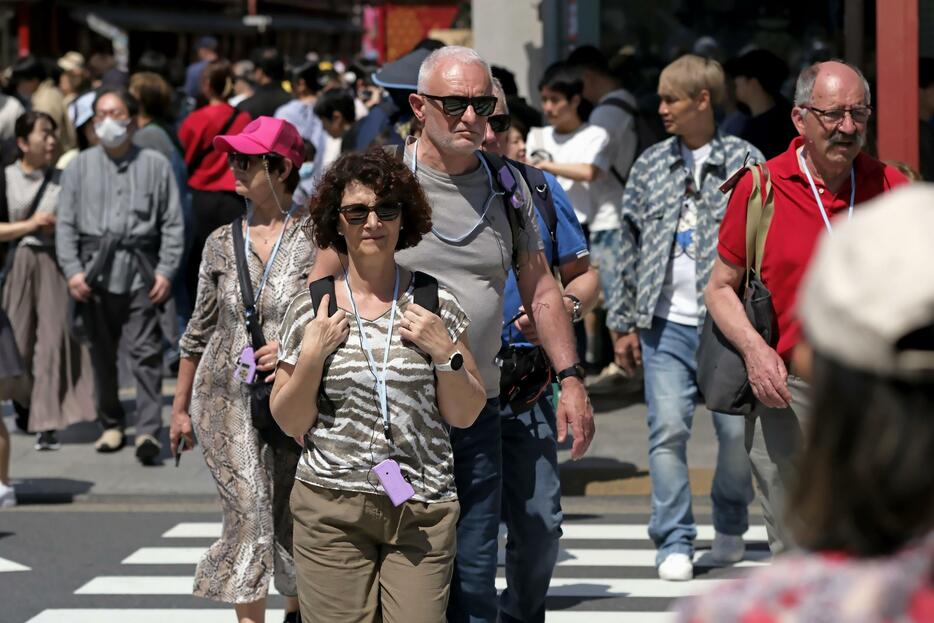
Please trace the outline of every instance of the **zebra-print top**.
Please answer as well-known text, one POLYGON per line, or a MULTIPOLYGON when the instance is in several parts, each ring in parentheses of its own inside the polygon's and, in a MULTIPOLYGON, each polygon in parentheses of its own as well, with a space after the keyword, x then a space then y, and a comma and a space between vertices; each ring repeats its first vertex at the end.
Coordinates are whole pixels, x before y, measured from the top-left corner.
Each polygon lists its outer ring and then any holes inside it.
MULTIPOLYGON (((388 457, 399 462, 402 473, 415 489, 414 500, 429 503, 457 499, 453 476, 453 457, 447 427, 442 418, 437 403, 434 371, 425 357, 413 345, 403 345, 399 332, 402 315, 412 301, 413 291, 411 285, 399 299, 399 307, 393 329, 390 356, 387 368, 387 390, 393 448, 389 446, 383 428, 374 379, 362 347, 357 324, 351 312, 344 310, 349 319, 350 333, 347 342, 335 352, 324 378, 327 396, 334 404, 333 414, 321 410, 315 424, 305 437, 305 450, 296 473, 296 479, 324 488, 370 493, 383 493, 382 487, 370 469, 388 457)), ((295 365, 299 356, 305 326, 314 316, 310 294, 307 290, 293 300, 283 319, 280 335, 280 361, 295 365)), ((441 285, 439 289, 439 313, 452 340, 457 341, 469 325, 469 319, 451 292, 441 285)), ((390 315, 388 311, 374 321, 360 318, 375 360, 381 368, 390 315)))

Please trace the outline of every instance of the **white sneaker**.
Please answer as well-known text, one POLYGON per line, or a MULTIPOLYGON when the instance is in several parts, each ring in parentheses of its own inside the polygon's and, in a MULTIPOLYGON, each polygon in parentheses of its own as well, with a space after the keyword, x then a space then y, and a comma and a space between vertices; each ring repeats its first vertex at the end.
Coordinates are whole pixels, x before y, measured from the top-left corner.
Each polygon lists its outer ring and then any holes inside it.
POLYGON ((5 485, 0 482, 0 508, 7 508, 16 506, 17 502, 14 488, 10 485, 5 485))
POLYGON ((688 581, 693 579, 693 565, 691 559, 687 554, 679 553, 673 553, 666 556, 662 563, 658 567, 658 574, 660 579, 668 581, 688 581))
POLYGON ((713 560, 718 563, 725 564, 731 564, 736 563, 742 560, 745 553, 745 544, 741 535, 734 536, 724 534, 717 532, 712 544, 711 555, 713 560))

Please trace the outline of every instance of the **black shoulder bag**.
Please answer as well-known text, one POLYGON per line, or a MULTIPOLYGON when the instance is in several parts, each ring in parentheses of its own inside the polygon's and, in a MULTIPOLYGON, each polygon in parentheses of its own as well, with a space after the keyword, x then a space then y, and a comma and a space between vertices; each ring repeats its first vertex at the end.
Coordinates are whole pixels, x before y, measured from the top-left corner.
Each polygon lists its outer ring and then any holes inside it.
MULTIPOLYGON (((257 373, 257 378, 249 385, 251 421, 262 439, 271 446, 278 449, 292 449, 296 452, 300 451, 298 444, 282 431, 271 415, 270 400, 272 384, 264 381, 261 374, 257 373)), ((247 330, 254 352, 267 344, 258 319, 253 290, 245 253, 243 230, 243 218, 239 217, 231 224, 236 265, 247 330)))
MULTIPOLYGON (((697 377, 698 387, 708 409, 718 412, 744 416, 750 414, 756 402, 749 382, 744 360, 734 346, 723 334, 708 311, 702 331, 697 356, 697 377)), ((774 210, 774 200, 768 168, 763 164, 748 167, 753 176, 752 189, 747 203, 745 280, 742 300, 747 319, 768 345, 773 346, 775 315, 770 292, 760 278, 764 247, 774 210)))

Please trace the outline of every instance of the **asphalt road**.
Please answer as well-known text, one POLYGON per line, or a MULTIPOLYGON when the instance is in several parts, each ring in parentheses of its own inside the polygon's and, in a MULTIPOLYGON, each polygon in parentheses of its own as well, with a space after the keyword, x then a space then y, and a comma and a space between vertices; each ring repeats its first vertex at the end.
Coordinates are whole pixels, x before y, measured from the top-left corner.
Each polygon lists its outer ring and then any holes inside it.
MULTIPOLYGON (((233 620, 230 607, 190 596, 191 582, 198 556, 220 532, 220 515, 215 509, 175 510, 163 503, 129 506, 122 504, 81 503, 72 505, 22 507, 0 513, 0 619, 4 623, 108 623, 127 620, 136 623, 208 623, 233 620)), ((652 544, 645 536, 646 512, 635 512, 645 501, 627 500, 633 511, 621 514, 569 514, 564 525, 565 535, 548 602, 548 620, 557 623, 666 623, 672 619, 666 611, 676 597, 701 592, 764 563, 768 555, 762 525, 754 525, 747 535, 749 559, 737 568, 713 568, 705 552, 711 537, 709 518, 701 515, 695 581, 684 583, 662 582, 655 575, 652 544)), ((270 597, 268 621, 281 621, 282 597, 270 597)))

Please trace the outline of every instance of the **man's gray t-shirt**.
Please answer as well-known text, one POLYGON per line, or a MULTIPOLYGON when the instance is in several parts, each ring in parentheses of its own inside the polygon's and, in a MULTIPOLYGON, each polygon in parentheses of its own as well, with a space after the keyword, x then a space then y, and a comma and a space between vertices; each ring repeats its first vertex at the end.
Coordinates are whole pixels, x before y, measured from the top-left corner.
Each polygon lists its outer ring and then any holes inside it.
MULTIPOLYGON (((403 267, 431 274, 451 290, 467 314, 471 323, 467 331, 470 349, 476 360, 488 398, 495 398, 499 393, 499 369, 494 362, 501 345, 504 289, 512 260, 512 235, 502 198, 497 196, 491 199, 482 223, 460 243, 454 243, 440 239, 435 232, 448 239, 459 239, 469 232, 478 222, 491 195, 491 183, 483 164, 463 175, 451 176, 430 168, 419 162, 416 169, 417 178, 432 207, 433 232, 428 234, 413 248, 397 252, 396 258, 403 267)), ((524 203, 521 213, 525 223, 519 239, 523 251, 534 252, 544 249, 533 212, 533 206, 529 190, 518 172, 512 170, 524 203)), ((405 164, 411 168, 411 147, 405 155, 405 164)))

